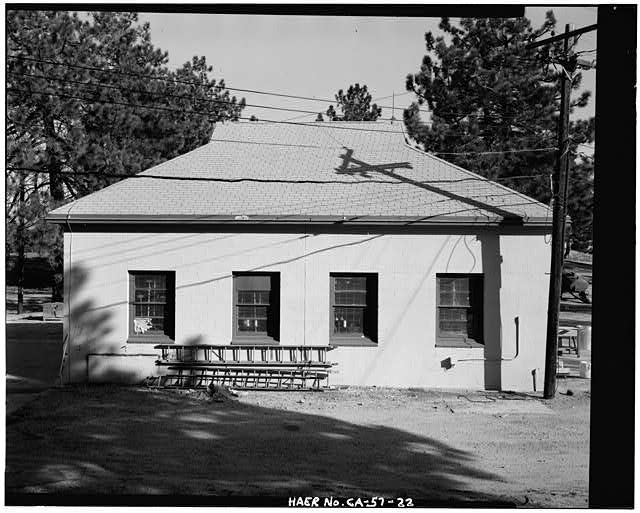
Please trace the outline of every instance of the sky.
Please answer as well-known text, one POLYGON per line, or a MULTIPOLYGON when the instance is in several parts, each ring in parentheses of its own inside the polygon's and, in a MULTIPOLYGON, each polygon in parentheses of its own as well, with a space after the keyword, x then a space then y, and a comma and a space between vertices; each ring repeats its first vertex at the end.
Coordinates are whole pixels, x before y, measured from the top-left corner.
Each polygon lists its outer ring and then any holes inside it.
MULTIPOLYGON (((404 89, 406 74, 417 72, 425 52, 424 34, 430 30, 437 36, 439 18, 345 17, 260 15, 193 14, 140 13, 140 22, 150 22, 153 45, 169 52, 169 67, 176 68, 196 55, 204 55, 213 69, 211 78, 224 78, 227 87, 282 93, 321 99, 332 100, 337 91, 355 83, 365 84, 379 105, 406 108, 415 97, 404 89)), ((597 23, 596 7, 526 7, 525 14, 536 28, 541 25, 546 11, 551 8, 557 19, 557 32, 563 31, 567 22, 577 28, 597 23)), ((251 104, 324 112, 331 103, 286 98, 242 92, 230 91, 251 104)), ((248 107, 242 112, 245 117, 256 115, 259 119, 313 121, 316 115, 248 107)), ((583 87, 594 94, 588 106, 575 112, 572 119, 588 118, 595 114, 595 70, 583 71, 583 87)), ((578 46, 579 51, 596 49, 596 31, 581 36, 578 46)), ((383 108, 382 117, 391 118, 391 109, 383 108)), ((398 109, 395 117, 402 119, 402 110, 398 109)))

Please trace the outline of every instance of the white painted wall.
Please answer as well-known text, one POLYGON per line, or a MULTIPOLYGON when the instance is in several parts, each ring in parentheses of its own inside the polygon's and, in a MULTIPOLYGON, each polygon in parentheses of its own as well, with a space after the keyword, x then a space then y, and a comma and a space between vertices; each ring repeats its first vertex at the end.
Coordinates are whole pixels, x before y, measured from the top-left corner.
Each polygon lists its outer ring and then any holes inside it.
POLYGON ((341 347, 328 353, 339 364, 330 378, 330 384, 522 390, 533 390, 532 369, 538 369, 537 386, 542 388, 550 248, 542 235, 501 235, 487 229, 477 235, 413 234, 197 233, 65 233, 65 303, 67 307, 64 329, 70 343, 70 361, 64 373, 68 381, 139 381, 155 371, 153 356, 129 358, 115 355, 155 355, 153 344, 128 344, 128 272, 135 270, 176 271, 176 343, 229 344, 232 336, 232 272, 237 271, 276 271, 281 273, 280 344, 329 344, 329 272, 376 272, 379 282, 378 347, 341 347), (485 273, 485 348, 476 349, 436 348, 436 273, 485 273), (520 319, 520 349, 516 360, 506 362, 515 355, 515 317, 520 319), (450 356, 459 361, 449 371, 441 367, 441 361, 450 356), (93 356, 105 352, 112 356, 93 356))

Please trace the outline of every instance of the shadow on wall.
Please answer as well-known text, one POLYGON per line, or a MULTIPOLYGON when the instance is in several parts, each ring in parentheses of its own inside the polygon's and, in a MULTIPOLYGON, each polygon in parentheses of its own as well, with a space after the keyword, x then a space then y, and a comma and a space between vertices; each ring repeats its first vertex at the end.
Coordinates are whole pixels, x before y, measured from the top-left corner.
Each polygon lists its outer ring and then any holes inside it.
POLYGON ((500 390, 502 385, 501 367, 502 349, 502 328, 500 294, 501 286, 501 269, 502 257, 500 251, 500 236, 496 233, 486 233, 479 236, 481 244, 482 266, 484 277, 484 326, 485 342, 484 353, 485 389, 490 390, 500 390))
POLYGON ((125 366, 120 364, 126 360, 121 345, 116 341, 109 341, 108 336, 113 330, 111 323, 112 314, 108 308, 118 305, 97 306, 95 302, 87 293, 85 287, 90 271, 81 265, 72 262, 71 269, 66 271, 64 277, 66 300, 70 306, 66 324, 65 341, 66 354, 61 375, 64 384, 92 381, 128 383, 142 382, 143 377, 131 365, 125 366), (98 354, 115 355, 123 354, 122 357, 107 363, 100 360, 98 354))
MULTIPOLYGON (((20 501, 20 494, 164 494, 173 496, 169 502, 178 501, 177 495, 198 495, 206 505, 206 496, 268 496, 285 498, 291 496, 384 497, 410 497, 441 506, 483 504, 516 505, 496 496, 481 492, 487 481, 500 482, 501 478, 476 467, 471 453, 457 449, 436 439, 381 425, 359 424, 321 415, 268 408, 234 401, 219 403, 193 399, 172 392, 105 386, 82 386, 51 392, 22 409, 9 423, 7 437, 7 465, 6 482, 7 504, 20 501)), ((40 504, 47 504, 47 495, 39 495, 40 504)), ((339 392, 334 392, 338 401, 343 399, 339 392)))
POLYGON ((428 267, 423 271, 423 275, 419 282, 415 284, 410 296, 401 312, 390 324, 387 330, 383 335, 385 342, 376 348, 375 356, 363 372, 361 380, 358 384, 367 383, 370 377, 377 367, 384 363, 384 359, 388 356, 389 350, 393 351, 397 345, 402 344, 403 340, 395 335, 405 321, 406 316, 412 309, 415 301, 419 294, 423 290, 428 279, 433 277, 433 270, 441 255, 449 243, 451 236, 449 235, 443 242, 432 260, 428 263, 428 267))

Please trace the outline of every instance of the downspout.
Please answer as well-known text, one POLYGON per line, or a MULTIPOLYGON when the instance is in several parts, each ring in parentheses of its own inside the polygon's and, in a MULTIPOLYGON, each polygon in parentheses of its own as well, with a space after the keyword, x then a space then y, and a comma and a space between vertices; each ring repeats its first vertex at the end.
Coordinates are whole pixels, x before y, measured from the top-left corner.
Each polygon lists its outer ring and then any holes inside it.
POLYGON ((514 361, 519 355, 519 316, 516 316, 514 319, 516 329, 516 333, 515 342, 516 348, 514 356, 509 358, 489 359, 481 358, 477 358, 455 359, 459 362, 466 361, 480 361, 491 362, 514 361))
POLYGON ((68 230, 70 234, 69 243, 69 261, 67 281, 68 281, 67 306, 68 306, 67 319, 68 332, 63 342, 62 358, 58 376, 61 386, 63 379, 62 375, 65 363, 68 354, 68 379, 67 383, 71 383, 71 347, 72 339, 71 335, 72 329, 71 306, 71 296, 72 288, 71 284, 72 254, 72 245, 73 233, 69 222, 72 209, 75 205, 72 203, 67 211, 66 224, 68 230))

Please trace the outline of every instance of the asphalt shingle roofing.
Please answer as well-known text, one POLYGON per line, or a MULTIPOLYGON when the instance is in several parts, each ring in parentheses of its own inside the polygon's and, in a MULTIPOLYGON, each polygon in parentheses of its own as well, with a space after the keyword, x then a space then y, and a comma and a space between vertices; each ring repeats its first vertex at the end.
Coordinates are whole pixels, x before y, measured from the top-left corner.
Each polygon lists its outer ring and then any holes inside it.
POLYGON ((551 216, 548 207, 508 188, 487 180, 413 147, 406 141, 401 122, 332 122, 291 125, 256 122, 236 122, 217 125, 208 144, 50 212, 49 219, 61 222, 67 220, 93 222, 172 222, 332 222, 493 223, 504 221, 551 224, 551 216))

